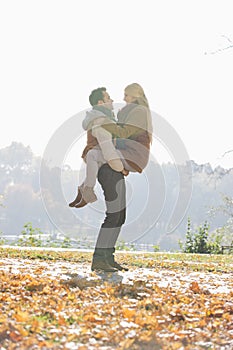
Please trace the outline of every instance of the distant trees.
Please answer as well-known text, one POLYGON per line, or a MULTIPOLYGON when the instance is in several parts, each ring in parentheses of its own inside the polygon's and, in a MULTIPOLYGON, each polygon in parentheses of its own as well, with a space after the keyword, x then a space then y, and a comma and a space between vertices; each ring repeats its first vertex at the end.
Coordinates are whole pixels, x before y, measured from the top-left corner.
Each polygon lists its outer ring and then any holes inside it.
MULTIPOLYGON (((209 164, 199 165, 192 161, 193 175, 192 179, 193 189, 190 205, 186 214, 179 227, 171 235, 166 235, 165 229, 175 203, 179 189, 176 167, 171 164, 155 165, 149 165, 148 172, 153 180, 153 186, 148 190, 154 204, 146 208, 143 213, 143 220, 134 221, 135 213, 140 216, 141 208, 146 206, 147 196, 141 189, 146 183, 145 179, 134 174, 129 178, 135 192, 127 209, 127 222, 133 222, 131 232, 124 227, 124 241, 131 242, 135 239, 134 229, 141 232, 141 237, 137 243, 159 244, 161 250, 177 249, 179 239, 184 239, 187 229, 187 217, 191 218, 193 224, 197 227, 207 219, 210 225, 210 231, 220 230, 223 226, 226 232, 232 233, 233 207, 231 200, 233 196, 233 169, 227 170, 219 167, 213 170, 209 164), (218 208, 216 215, 209 216, 210 208, 218 208), (221 192, 226 196, 223 203, 221 192), (160 175, 164 175, 164 181, 160 175), (140 192, 144 195, 143 200, 140 192), (166 192, 164 197, 164 187, 166 192), (152 228, 146 231, 148 227, 152 228)), ((56 219, 56 223, 52 222, 42 202, 39 177, 40 173, 41 159, 34 156, 30 148, 20 143, 14 142, 9 146, 0 150, 0 230, 5 235, 20 234, 25 223, 30 221, 33 227, 38 227, 45 233, 50 233, 56 229, 55 223, 62 226, 66 232, 80 237, 84 234, 95 239, 102 215, 98 210, 89 214, 88 207, 75 213, 68 209, 68 200, 74 197, 76 173, 68 167, 62 170, 64 175, 63 191, 58 191, 61 169, 55 168, 44 168, 43 173, 43 194, 50 212, 56 219)))
POLYGON ((22 143, 12 142, 12 144, 6 148, 0 149, 0 194, 10 185, 21 184, 26 184, 31 185, 34 191, 39 191, 39 178, 40 158, 34 156, 29 146, 25 147, 22 143))
POLYGON ((212 216, 218 216, 223 213, 225 220, 224 224, 214 230, 213 234, 217 236, 221 236, 221 241, 223 245, 233 245, 233 197, 225 195, 222 194, 222 200, 221 204, 216 207, 212 208, 211 209, 210 211, 212 216))
POLYGON ((44 224, 41 218, 42 209, 40 196, 40 192, 34 192, 32 186, 29 184, 16 184, 7 187, 5 193, 5 199, 4 203, 5 207, 5 212, 6 226, 4 231, 6 231, 12 234, 16 233, 26 222, 31 221, 37 224, 44 224))
POLYGON ((39 158, 34 156, 29 146, 27 147, 20 143, 14 142, 11 145, 0 150, 0 172, 1 176, 0 181, 0 191, 3 195, 3 205, 0 209, 0 220, 1 230, 6 234, 14 234, 18 233, 24 223, 31 220, 38 223, 40 220, 42 209, 39 188, 39 171, 40 163, 39 158))

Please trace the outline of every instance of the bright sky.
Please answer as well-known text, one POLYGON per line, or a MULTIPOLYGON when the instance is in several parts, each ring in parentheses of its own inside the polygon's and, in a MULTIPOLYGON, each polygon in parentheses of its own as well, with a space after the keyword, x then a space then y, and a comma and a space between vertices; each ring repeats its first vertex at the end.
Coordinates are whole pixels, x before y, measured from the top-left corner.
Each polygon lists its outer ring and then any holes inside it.
POLYGON ((190 158, 200 164, 208 162, 214 167, 219 164, 225 167, 233 167, 233 151, 221 158, 225 151, 233 150, 232 126, 230 122, 233 112, 232 94, 233 88, 233 47, 212 54, 211 52, 233 45, 228 39, 233 40, 232 1, 200 0, 121 0, 115 1, 99 0, 68 0, 1 0, 0 5, 0 30, 1 44, 0 67, 0 102, 1 128, 0 148, 7 146, 13 141, 22 142, 25 146, 30 145, 35 154, 42 155, 52 135, 68 118, 89 107, 88 97, 92 89, 105 85, 116 103, 122 103, 124 87, 130 83, 137 82, 142 85, 148 98, 151 109, 167 120, 180 136, 186 147, 190 158))

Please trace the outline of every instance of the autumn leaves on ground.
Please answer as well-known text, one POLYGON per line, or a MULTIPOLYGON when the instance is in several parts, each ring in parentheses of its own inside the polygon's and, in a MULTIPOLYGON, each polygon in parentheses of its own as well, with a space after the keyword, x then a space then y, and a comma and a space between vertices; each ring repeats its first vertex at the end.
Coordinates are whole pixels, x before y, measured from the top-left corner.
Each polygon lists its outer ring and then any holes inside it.
POLYGON ((209 256, 205 255, 152 253, 141 254, 137 253, 116 253, 116 260, 130 267, 129 271, 114 273, 95 273, 90 271, 91 253, 68 251, 20 250, 0 247, 0 349, 77 349, 82 350, 101 349, 105 350, 116 349, 142 350, 147 349, 233 349, 233 255, 209 256))

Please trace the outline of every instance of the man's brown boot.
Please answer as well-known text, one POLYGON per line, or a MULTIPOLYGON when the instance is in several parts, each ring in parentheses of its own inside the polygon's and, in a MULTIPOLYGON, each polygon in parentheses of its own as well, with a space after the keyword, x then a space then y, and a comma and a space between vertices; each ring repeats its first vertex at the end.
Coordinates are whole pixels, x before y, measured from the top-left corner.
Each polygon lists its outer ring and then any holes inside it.
POLYGON ((117 272, 118 270, 109 264, 106 258, 106 248, 95 248, 95 250, 92 261, 91 270, 94 271, 98 271, 96 270, 107 272, 117 272))
POLYGON ((114 252, 115 252, 115 248, 107 248, 106 251, 106 259, 109 264, 113 267, 120 271, 126 271, 130 270, 128 268, 121 265, 115 261, 114 252))

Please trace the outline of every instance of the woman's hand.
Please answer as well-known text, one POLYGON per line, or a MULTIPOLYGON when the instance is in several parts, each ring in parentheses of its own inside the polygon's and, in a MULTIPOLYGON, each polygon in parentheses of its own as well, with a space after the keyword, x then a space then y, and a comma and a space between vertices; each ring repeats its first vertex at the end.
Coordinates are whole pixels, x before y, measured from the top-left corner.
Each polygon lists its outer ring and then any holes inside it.
POLYGON ((128 176, 129 172, 128 170, 124 169, 123 168, 122 173, 124 176, 128 176))

